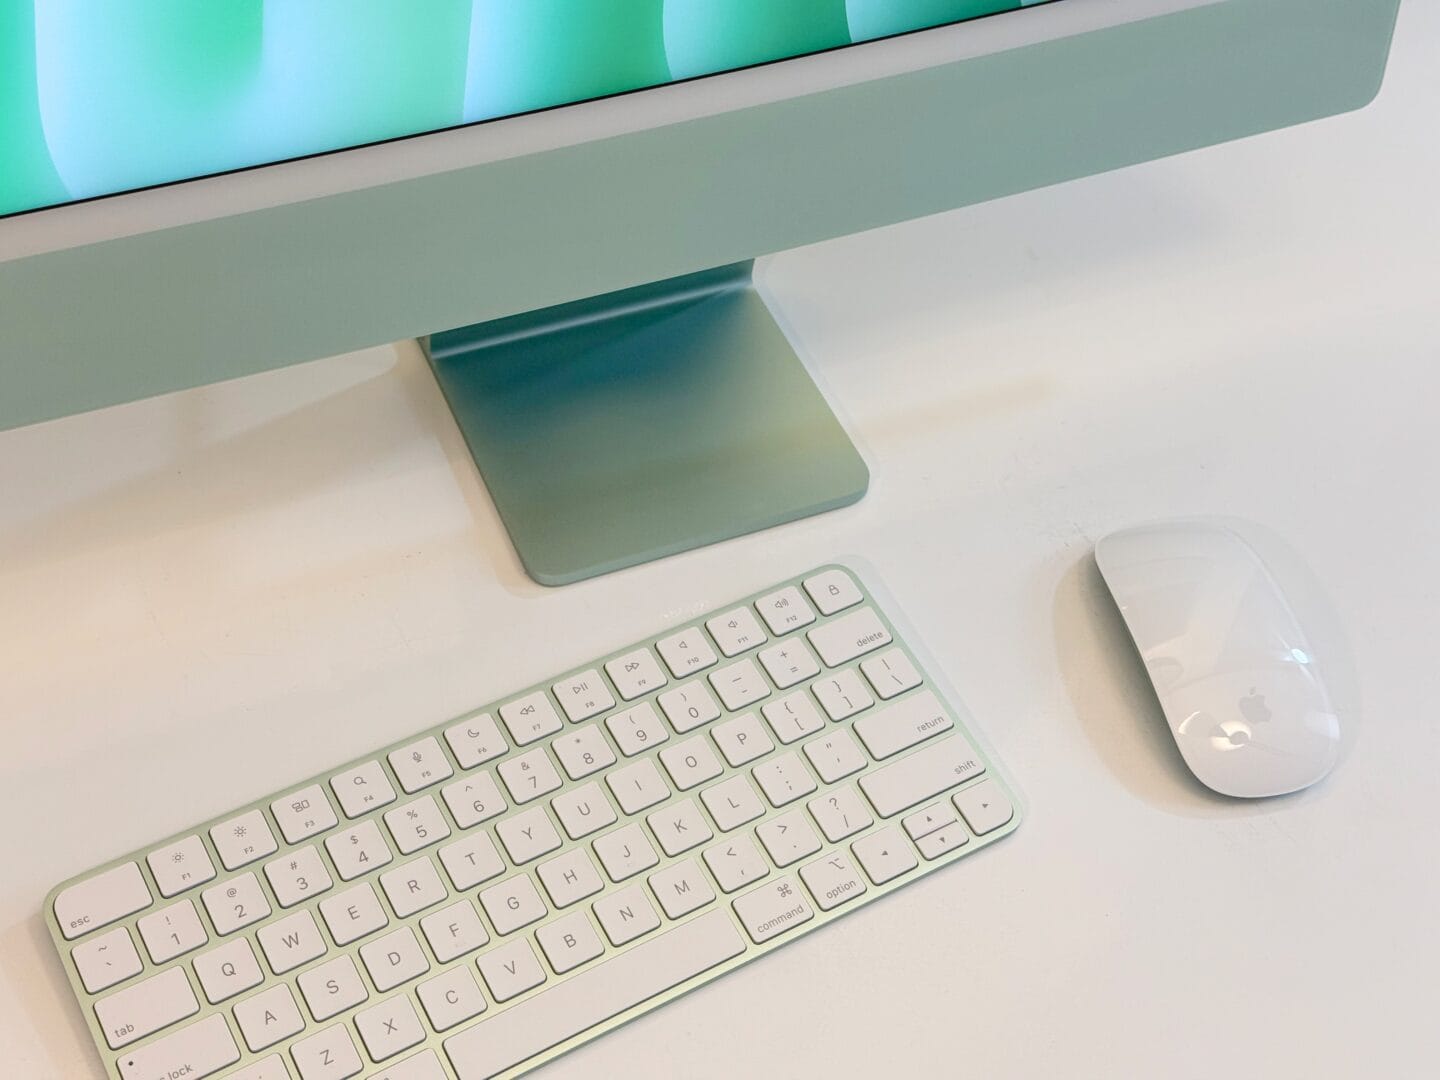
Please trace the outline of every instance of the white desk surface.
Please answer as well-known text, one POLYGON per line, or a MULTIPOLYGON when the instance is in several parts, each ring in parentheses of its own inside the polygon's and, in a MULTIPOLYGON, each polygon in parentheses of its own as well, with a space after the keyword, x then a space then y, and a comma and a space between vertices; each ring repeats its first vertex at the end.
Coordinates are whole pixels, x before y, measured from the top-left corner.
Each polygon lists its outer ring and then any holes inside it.
POLYGON ((965 1075, 977 1077, 1409 1077, 1435 1074, 1440 878, 1434 826, 1440 787, 1440 422, 1440 5, 1411 2, 1404 11, 1390 81, 1377 105, 1359 114, 784 255, 765 268, 772 299, 874 469, 871 495, 849 510, 557 591, 525 579, 417 349, 385 348, 0 435, 0 1072, 9 1077, 91 1077, 99 1068, 38 914, 43 893, 67 876, 836 555, 871 563, 966 700, 1028 802, 1029 821, 1013 838, 561 1060, 546 1077, 965 1075), (1248 518, 1310 565, 1344 631, 1329 636, 1356 740, 1341 768, 1318 789, 1276 802, 1245 804, 1210 797, 1185 774, 1089 559, 1094 539, 1125 523, 1192 513, 1248 518))

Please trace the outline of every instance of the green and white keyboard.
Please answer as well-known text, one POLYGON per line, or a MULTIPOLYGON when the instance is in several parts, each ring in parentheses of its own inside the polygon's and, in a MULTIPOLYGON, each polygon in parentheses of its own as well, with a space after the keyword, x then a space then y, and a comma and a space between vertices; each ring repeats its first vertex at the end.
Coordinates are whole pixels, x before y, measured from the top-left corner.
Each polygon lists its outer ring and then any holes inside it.
POLYGON ((144 849, 66 883, 47 898, 46 919, 108 1075, 126 1080, 191 1080, 221 1074, 240 1080, 334 1080, 361 1075, 389 1080, 470 1080, 523 1072, 1006 835, 1019 825, 1015 800, 913 652, 852 571, 832 565, 690 623, 144 849))

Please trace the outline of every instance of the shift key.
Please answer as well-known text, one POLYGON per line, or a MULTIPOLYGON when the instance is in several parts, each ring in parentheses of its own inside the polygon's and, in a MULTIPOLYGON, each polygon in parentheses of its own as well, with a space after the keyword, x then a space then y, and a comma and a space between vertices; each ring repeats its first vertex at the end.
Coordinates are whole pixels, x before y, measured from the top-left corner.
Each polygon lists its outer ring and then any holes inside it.
POLYGON ((932 743, 893 764, 860 778, 860 786, 881 817, 890 817, 932 798, 984 772, 984 766, 964 736, 954 734, 932 743))

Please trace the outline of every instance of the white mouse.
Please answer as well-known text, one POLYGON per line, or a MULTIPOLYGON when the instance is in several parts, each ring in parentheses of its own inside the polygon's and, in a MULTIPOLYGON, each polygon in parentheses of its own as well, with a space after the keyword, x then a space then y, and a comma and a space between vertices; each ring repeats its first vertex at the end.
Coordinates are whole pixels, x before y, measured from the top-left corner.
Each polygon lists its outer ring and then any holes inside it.
POLYGON ((1302 789, 1325 777, 1337 761, 1339 723, 1310 645, 1286 598, 1254 550, 1230 529, 1202 522, 1175 522, 1128 529, 1107 536, 1097 544, 1095 558, 1146 666, 1174 738, 1189 768, 1202 784, 1225 795, 1247 798, 1274 796, 1302 789))

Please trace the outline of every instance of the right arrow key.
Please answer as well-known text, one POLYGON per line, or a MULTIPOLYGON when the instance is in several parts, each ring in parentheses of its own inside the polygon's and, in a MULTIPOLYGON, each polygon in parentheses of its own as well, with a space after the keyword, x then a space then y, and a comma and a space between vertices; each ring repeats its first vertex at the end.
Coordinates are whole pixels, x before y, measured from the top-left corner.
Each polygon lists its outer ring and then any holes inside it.
POLYGON ((956 794, 953 798, 954 803, 975 835, 982 836, 1007 824, 1013 818, 1013 807, 1005 794, 993 780, 987 779, 956 794))

